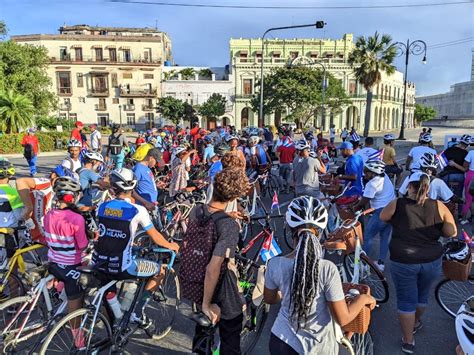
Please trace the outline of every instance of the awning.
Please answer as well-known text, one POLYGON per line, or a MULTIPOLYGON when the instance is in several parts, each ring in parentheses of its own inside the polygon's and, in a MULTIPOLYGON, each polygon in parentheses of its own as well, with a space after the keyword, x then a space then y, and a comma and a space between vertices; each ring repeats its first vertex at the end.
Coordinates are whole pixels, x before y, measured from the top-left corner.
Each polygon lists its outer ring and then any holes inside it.
POLYGON ((260 54, 261 56, 262 52, 261 50, 259 50, 255 51, 256 54, 260 54))
POLYGON ((80 44, 75 44, 70 47, 72 48, 82 48, 82 45, 80 44))
POLYGON ((114 45, 109 45, 104 48, 108 49, 114 49, 117 47, 114 45))
POLYGON ((239 53, 242 54, 248 54, 248 51, 246 50, 240 50, 239 53))
POLYGON ((123 50, 130 50, 130 46, 122 46, 118 49, 123 50))
POLYGON ((92 45, 91 48, 102 48, 102 46, 100 45, 92 45))

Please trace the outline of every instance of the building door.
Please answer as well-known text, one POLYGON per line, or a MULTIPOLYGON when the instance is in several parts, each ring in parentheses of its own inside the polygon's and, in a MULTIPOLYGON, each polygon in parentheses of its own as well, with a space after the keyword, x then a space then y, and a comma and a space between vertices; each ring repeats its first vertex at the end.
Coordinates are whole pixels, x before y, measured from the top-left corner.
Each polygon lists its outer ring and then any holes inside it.
POLYGON ((248 127, 249 121, 249 108, 243 108, 241 112, 241 128, 243 128, 248 127))

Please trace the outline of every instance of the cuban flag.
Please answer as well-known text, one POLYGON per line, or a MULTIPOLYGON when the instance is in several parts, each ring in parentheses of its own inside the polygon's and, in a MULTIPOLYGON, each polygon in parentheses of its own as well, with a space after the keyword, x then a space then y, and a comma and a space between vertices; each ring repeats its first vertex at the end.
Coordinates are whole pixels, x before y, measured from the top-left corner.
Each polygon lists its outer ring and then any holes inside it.
POLYGON ((271 210, 278 208, 279 210, 279 203, 277 193, 275 190, 273 197, 271 208, 271 210))
POLYGON ((282 144, 282 146, 286 147, 290 147, 294 145, 294 143, 292 139, 288 137, 286 137, 286 140, 285 138, 282 144))
POLYGON ((437 154, 438 163, 440 168, 443 169, 448 166, 448 160, 445 155, 443 150, 438 156, 437 154))
POLYGON ((264 262, 266 262, 272 258, 281 254, 281 250, 278 244, 274 239, 273 237, 273 233, 271 233, 271 235, 267 237, 264 243, 260 252, 260 256, 264 262))
POLYGON ((355 133, 351 134, 351 141, 359 142, 360 140, 360 136, 356 133, 358 132, 353 132, 355 133))
POLYGON ((372 159, 382 160, 383 158, 384 152, 384 148, 373 153, 368 156, 368 160, 374 160, 372 159))

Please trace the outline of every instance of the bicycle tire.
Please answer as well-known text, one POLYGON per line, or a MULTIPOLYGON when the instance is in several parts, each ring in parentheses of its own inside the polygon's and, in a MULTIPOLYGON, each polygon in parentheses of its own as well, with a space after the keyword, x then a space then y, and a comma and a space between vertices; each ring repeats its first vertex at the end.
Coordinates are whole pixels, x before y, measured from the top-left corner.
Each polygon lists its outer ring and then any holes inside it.
POLYGON ((6 281, 5 286, 3 290, 0 294, 0 305, 9 300, 18 297, 26 295, 26 289, 25 285, 19 276, 12 272, 8 277, 6 281), (11 290, 13 285, 14 293, 12 294, 11 290), (4 291, 8 288, 8 292, 4 291))
MULTIPOLYGON (((359 282, 366 285, 370 287, 371 295, 375 298, 378 303, 384 303, 388 301, 389 297, 389 289, 387 280, 383 274, 365 254, 360 254, 360 261, 362 270, 361 275, 359 282)), ((346 272, 352 280, 354 265, 354 258, 355 254, 353 253, 344 256, 344 267, 346 272)))
POLYGON ((373 340, 369 331, 368 331, 364 334, 353 334, 350 341, 352 345, 354 353, 358 355, 373 355, 374 353, 373 340))
POLYGON ((285 243, 287 247, 288 247, 290 251, 294 250, 293 239, 293 234, 290 227, 285 223, 284 225, 284 229, 283 230, 285 243))
POLYGON ((243 328, 241 334, 241 348, 242 354, 247 354, 251 353, 257 342, 263 330, 266 321, 268 317, 270 306, 262 302, 258 307, 253 306, 253 304, 247 304, 247 310, 251 310, 256 309, 255 315, 250 319, 244 313, 244 317, 243 328), (251 325, 252 329, 249 329, 248 322, 254 323, 251 325))
POLYGON ((456 281, 448 279, 444 279, 440 281, 437 285, 435 289, 435 297, 440 307, 449 315, 453 318, 455 318, 458 311, 464 301, 472 295, 474 294, 474 275, 470 275, 467 281, 456 281), (444 292, 448 293, 444 296, 444 292))
POLYGON ((353 345, 350 340, 345 337, 342 337, 341 342, 340 340, 340 345, 346 350, 348 355, 356 355, 355 351, 354 350, 353 345))
MULTIPOLYGON (((65 336, 68 336, 71 340, 71 346, 63 352, 69 354, 71 350, 77 348, 72 344, 73 340, 71 332, 68 326, 70 320, 77 317, 81 317, 81 323, 84 321, 82 317, 88 314, 88 320, 93 320, 93 310, 85 308, 81 308, 69 314, 61 319, 52 329, 48 334, 43 343, 39 353, 41 355, 45 355, 50 353, 49 350, 53 339, 58 336, 58 334, 61 330, 65 330, 65 336)), ((96 322, 100 320, 103 324, 103 329, 105 330, 106 336, 97 334, 98 328, 95 324, 94 327, 94 331, 93 337, 91 334, 91 344, 94 340, 94 335, 98 341, 87 349, 84 349, 84 354, 90 353, 91 349, 98 348, 108 343, 112 336, 112 331, 107 317, 103 314, 99 312, 96 322)), ((88 324, 84 324, 84 332, 88 328, 88 324)), ((86 341, 87 343, 87 337, 85 334, 86 341)), ((63 341, 66 346, 67 344, 63 341)), ((75 350, 79 351, 80 349, 75 350)))

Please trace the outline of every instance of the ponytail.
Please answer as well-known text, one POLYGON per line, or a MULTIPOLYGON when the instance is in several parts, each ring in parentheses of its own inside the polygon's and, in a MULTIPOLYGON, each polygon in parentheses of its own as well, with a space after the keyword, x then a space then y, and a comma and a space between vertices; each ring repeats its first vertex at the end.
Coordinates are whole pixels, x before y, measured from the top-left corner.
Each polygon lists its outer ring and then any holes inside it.
POLYGON ((416 196, 415 198, 417 205, 423 205, 428 195, 429 190, 430 186, 430 180, 429 176, 425 174, 421 174, 420 179, 419 181, 414 181, 409 184, 410 185, 416 190, 416 196))

